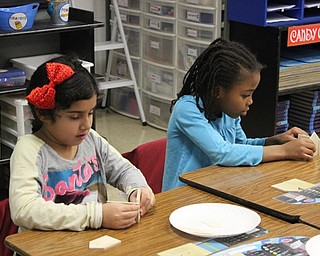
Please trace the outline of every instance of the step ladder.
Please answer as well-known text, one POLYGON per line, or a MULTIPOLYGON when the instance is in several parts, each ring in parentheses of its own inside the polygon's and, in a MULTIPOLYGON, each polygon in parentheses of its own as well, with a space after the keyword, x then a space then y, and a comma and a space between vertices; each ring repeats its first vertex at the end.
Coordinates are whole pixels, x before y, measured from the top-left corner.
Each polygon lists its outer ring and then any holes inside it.
MULTIPOLYGON (((114 8, 114 17, 111 32, 111 40, 109 41, 95 43, 95 52, 104 51, 108 51, 108 56, 106 70, 105 74, 102 80, 98 80, 100 90, 103 92, 104 96, 103 95, 102 107, 105 107, 106 105, 108 90, 115 88, 130 86, 133 86, 134 92, 140 115, 140 118, 143 125, 147 125, 147 124, 137 84, 131 59, 124 31, 120 14, 117 0, 111 0, 114 8), (125 79, 121 77, 114 77, 110 75, 112 63, 113 53, 115 49, 123 49, 125 54, 127 64, 129 72, 130 79, 125 79), (116 39, 120 39, 119 41, 116 39), (119 32, 119 34, 116 33, 119 32)), ((106 0, 106 4, 110 3, 106 0)))

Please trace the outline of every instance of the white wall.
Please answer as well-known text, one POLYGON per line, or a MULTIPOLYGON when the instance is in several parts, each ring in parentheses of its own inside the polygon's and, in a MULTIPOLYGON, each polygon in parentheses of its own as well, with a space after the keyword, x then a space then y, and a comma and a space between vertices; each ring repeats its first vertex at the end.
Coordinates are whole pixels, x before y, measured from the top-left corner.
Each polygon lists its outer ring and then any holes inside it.
MULTIPOLYGON (((72 6, 77 7, 75 8, 83 9, 94 12, 94 17, 96 21, 103 22, 106 24, 106 4, 110 4, 108 0, 75 0, 71 1, 72 6)), ((105 70, 106 58, 106 53, 102 52, 99 52, 95 54, 95 69, 96 73, 103 74, 104 74, 105 70)), ((106 40, 106 36, 107 30, 105 25, 104 27, 98 28, 95 29, 95 41, 98 42, 104 41, 106 40)))

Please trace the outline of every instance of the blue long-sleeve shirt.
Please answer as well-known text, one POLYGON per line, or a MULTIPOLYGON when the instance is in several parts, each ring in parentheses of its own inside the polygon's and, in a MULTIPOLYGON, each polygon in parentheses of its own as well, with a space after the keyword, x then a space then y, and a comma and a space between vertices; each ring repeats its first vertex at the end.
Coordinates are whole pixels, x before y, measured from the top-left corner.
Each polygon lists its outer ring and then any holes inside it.
MULTIPOLYGON (((167 144, 165 165, 162 189, 164 191, 183 185, 179 179, 179 175, 186 172, 212 165, 232 166, 247 165, 257 165, 262 161, 263 151, 263 146, 265 143, 265 138, 261 138, 251 139, 247 138, 240 124, 241 117, 234 119, 223 113, 222 117, 210 122, 205 118, 204 113, 199 110, 196 104, 195 96, 185 95, 178 100, 175 105, 169 121, 167 132, 167 144)), ((199 105, 202 106, 202 101, 199 105)))

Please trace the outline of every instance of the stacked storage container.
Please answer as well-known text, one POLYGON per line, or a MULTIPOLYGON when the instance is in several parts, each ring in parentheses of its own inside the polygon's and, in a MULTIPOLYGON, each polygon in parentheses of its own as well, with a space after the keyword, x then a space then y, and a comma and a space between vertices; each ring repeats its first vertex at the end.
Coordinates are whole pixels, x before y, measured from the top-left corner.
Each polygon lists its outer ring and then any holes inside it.
POLYGON ((177 29, 178 33, 177 46, 177 87, 181 89, 184 75, 194 62, 197 57, 205 50, 212 41, 221 36, 221 15, 222 5, 220 0, 179 0, 177 7, 178 9, 177 29))
POLYGON ((18 94, 20 95, 5 95, 0 97, 1 119, 1 139, 2 143, 12 149, 13 149, 17 141, 18 137, 26 134, 30 134, 32 132, 31 127, 32 129, 31 123, 32 115, 30 107, 29 107, 24 95, 18 94))
MULTIPOLYGON (((123 27, 126 37, 128 47, 138 87, 141 88, 141 55, 142 41, 141 36, 141 21, 140 0, 132 0, 128 1, 124 0, 118 0, 119 10, 123 27)), ((119 113, 135 118, 139 118, 139 111, 133 87, 122 87, 120 88, 111 89, 110 100, 110 108, 119 113)), ((110 74, 115 80, 117 77, 130 78, 129 70, 123 49, 119 50, 115 50, 113 54, 111 70, 110 74)), ((110 5, 111 19, 114 17, 114 9, 112 5, 110 5)), ((121 36, 118 34, 118 42, 121 42, 121 36)), ((112 26, 114 21, 110 20, 110 26, 112 26)))
MULTIPOLYGON (((141 89, 141 98, 147 123, 155 127, 166 130, 169 122, 171 101, 175 99, 182 86, 183 77, 188 69, 203 50, 215 39, 221 35, 222 27, 222 1, 218 0, 131 0, 118 0, 119 7, 123 25, 127 38, 127 42, 138 85, 141 89)), ((134 93, 132 88, 111 89, 111 96, 110 107, 120 113, 133 117, 140 117, 134 93)), ((124 54, 117 52, 113 57, 111 75, 124 77, 129 76, 124 54)), ((110 6, 111 17, 115 16, 112 6, 110 6)))
POLYGON ((176 62, 176 2, 168 0, 159 0, 155 1, 149 0, 144 0, 143 5, 143 14, 142 31, 143 41, 142 62, 142 71, 143 75, 142 88, 142 102, 147 122, 151 125, 161 129, 166 129, 169 120, 171 100, 175 98, 176 92, 176 71, 175 73, 176 62))

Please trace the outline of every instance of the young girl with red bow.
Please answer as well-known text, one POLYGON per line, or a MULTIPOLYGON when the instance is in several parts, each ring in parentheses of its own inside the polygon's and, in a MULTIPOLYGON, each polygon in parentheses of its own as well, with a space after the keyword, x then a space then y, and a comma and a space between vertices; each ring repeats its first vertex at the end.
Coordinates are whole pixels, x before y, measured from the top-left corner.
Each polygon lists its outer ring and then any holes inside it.
POLYGON ((124 158, 107 141, 91 128, 93 120, 93 114, 99 92, 97 83, 88 71, 82 67, 80 62, 71 57, 63 56, 42 64, 35 72, 26 91, 27 99, 33 114, 32 127, 33 133, 19 138, 12 155, 10 165, 11 170, 9 196, 11 213, 13 221, 23 229, 58 230, 65 229, 79 231, 88 228, 96 229, 101 227, 117 229, 126 228, 136 223, 137 213, 142 216, 155 204, 154 194, 140 171, 124 158), (140 204, 107 203, 107 184, 111 184, 123 191, 131 202, 140 201, 140 204), (138 189, 141 194, 137 199, 138 189))

